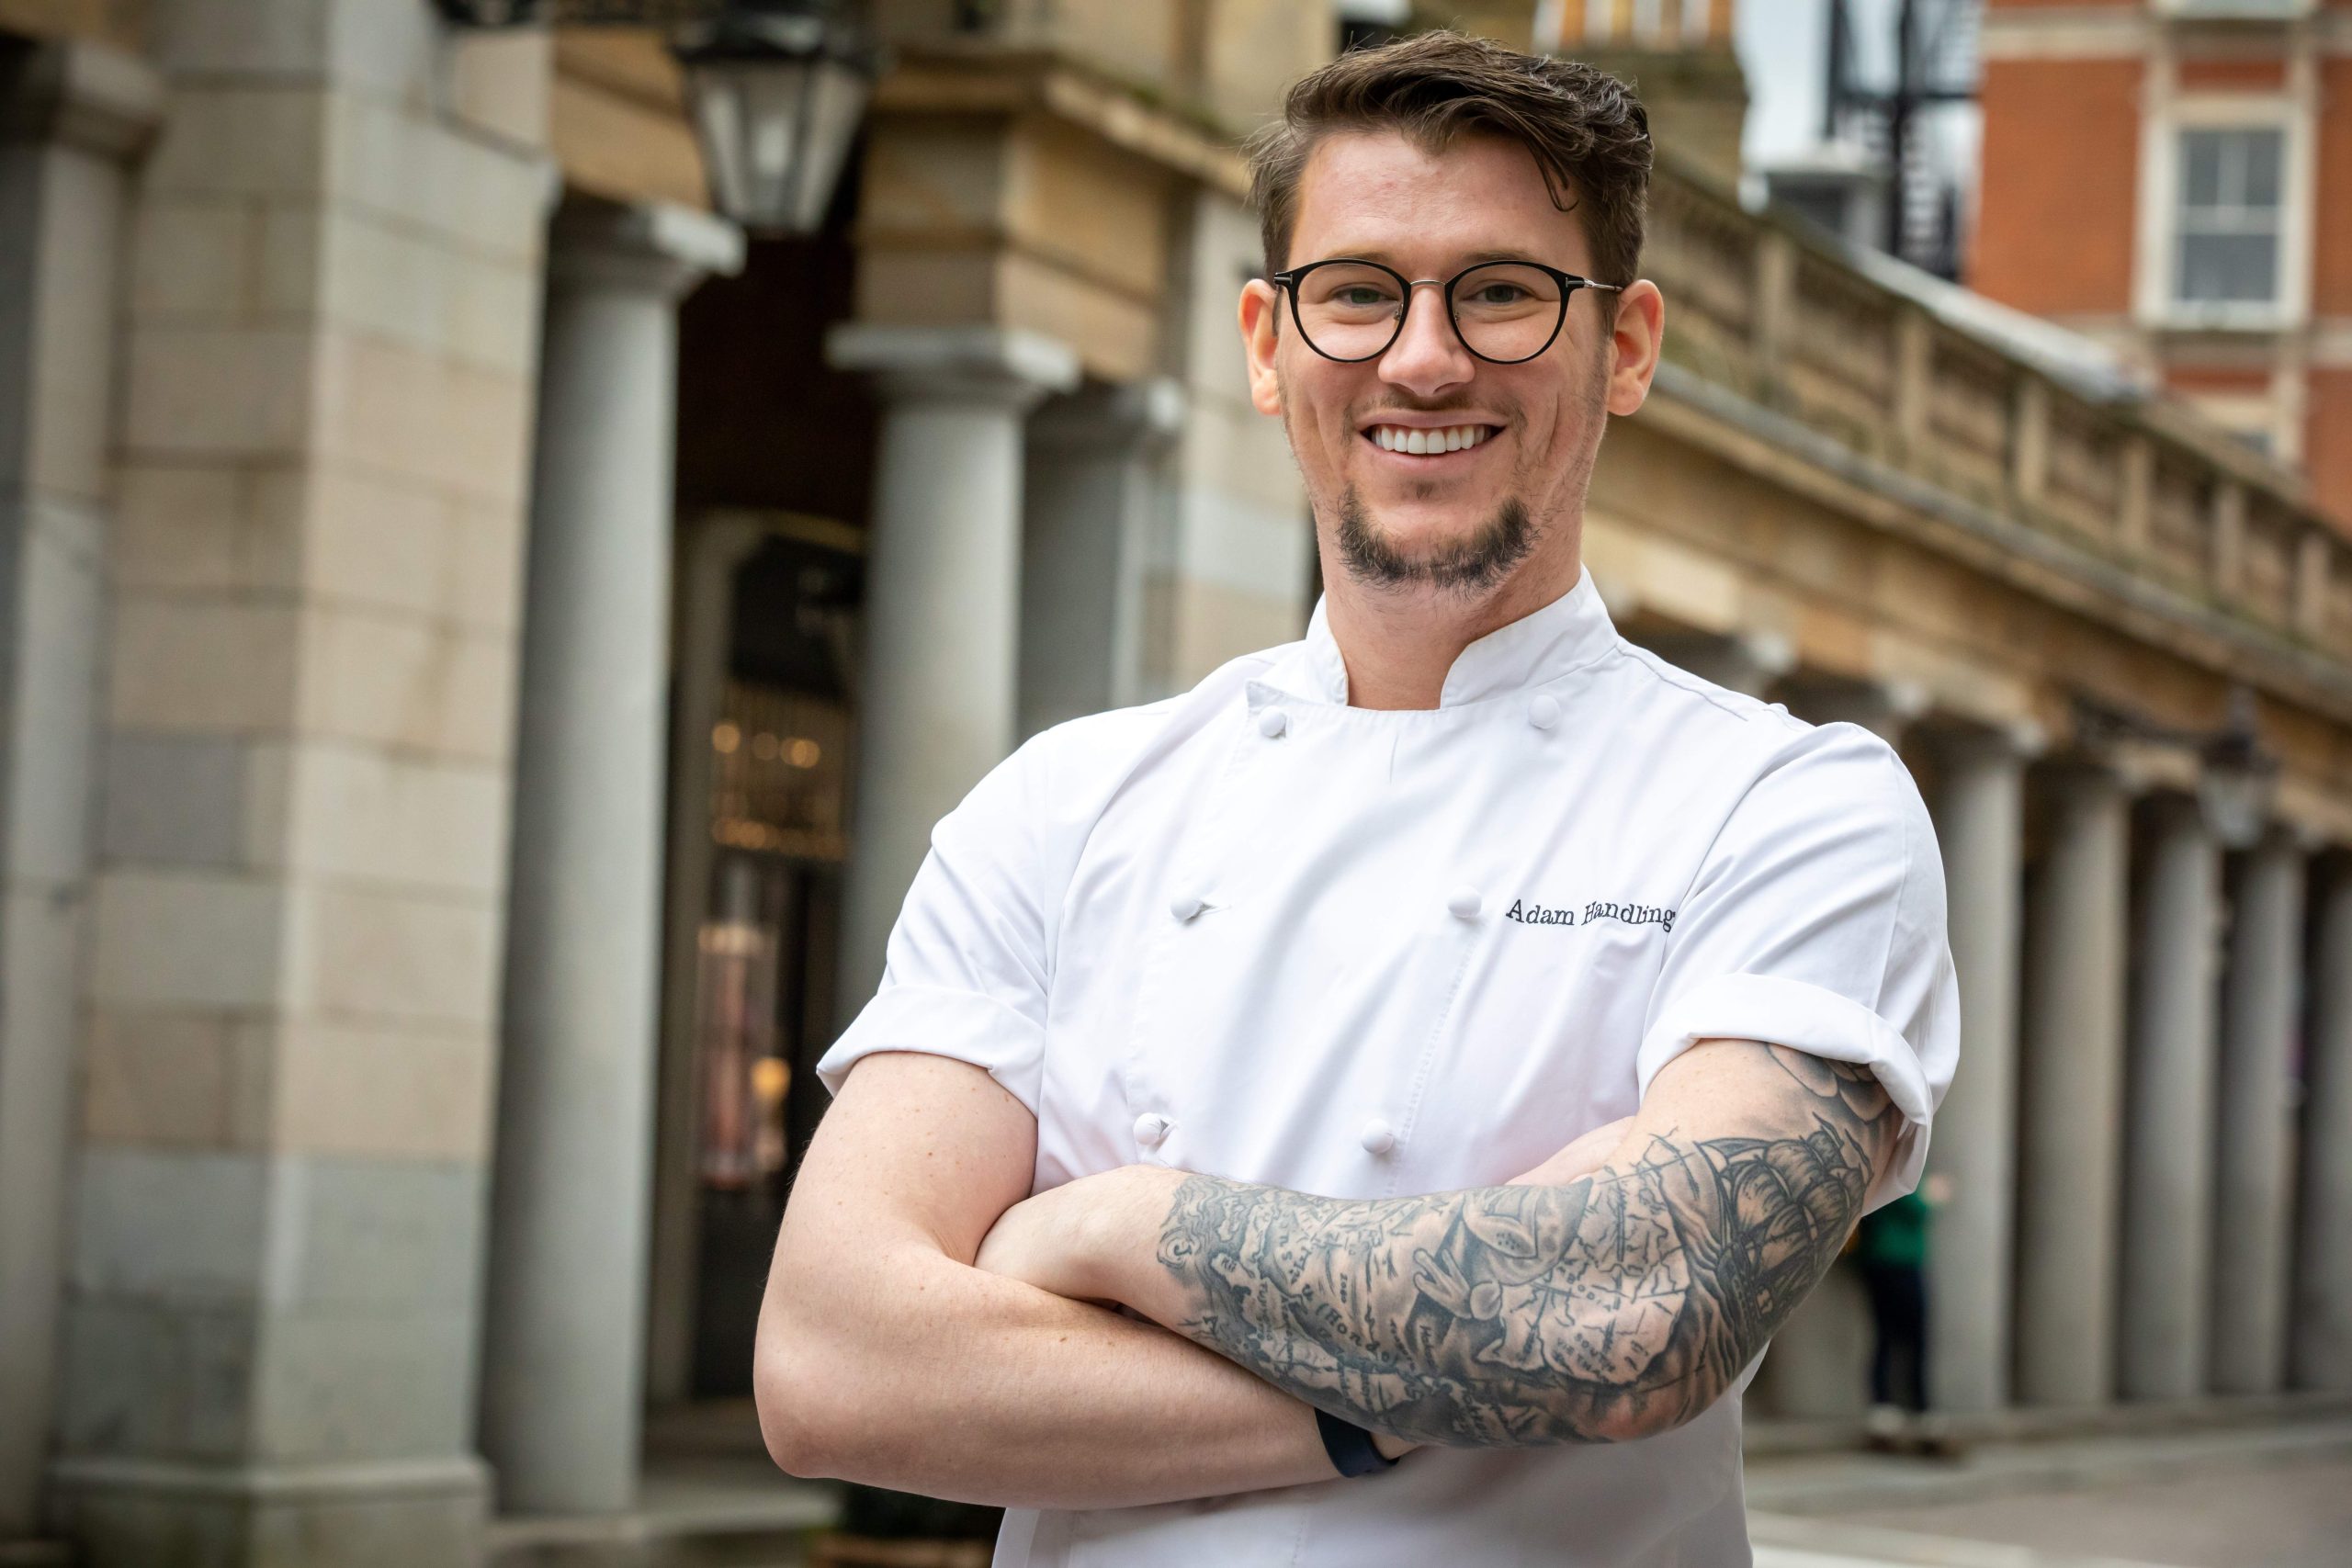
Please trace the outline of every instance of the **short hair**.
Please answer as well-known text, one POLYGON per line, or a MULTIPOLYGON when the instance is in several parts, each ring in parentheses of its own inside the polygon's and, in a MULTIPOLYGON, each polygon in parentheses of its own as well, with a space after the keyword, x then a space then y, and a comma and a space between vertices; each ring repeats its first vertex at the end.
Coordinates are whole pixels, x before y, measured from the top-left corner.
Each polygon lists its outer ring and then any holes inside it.
POLYGON ((1259 212, 1269 275, 1286 265, 1304 170, 1317 143, 1335 132, 1392 130, 1433 153, 1467 132, 1517 141, 1533 155, 1557 208, 1577 213, 1590 246, 1598 281, 1630 284, 1639 263, 1653 154, 1646 113, 1630 86, 1597 67, 1570 60, 1526 53, 1442 28, 1347 51, 1300 79, 1287 93, 1282 115, 1250 138, 1248 147, 1252 204, 1259 212))

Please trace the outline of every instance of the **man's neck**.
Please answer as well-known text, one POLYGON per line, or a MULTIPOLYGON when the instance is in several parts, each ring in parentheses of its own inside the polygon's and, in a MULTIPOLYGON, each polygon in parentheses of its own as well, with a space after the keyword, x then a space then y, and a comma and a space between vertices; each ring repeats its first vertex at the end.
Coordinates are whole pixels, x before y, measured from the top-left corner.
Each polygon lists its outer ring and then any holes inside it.
POLYGON ((1325 605, 1327 626, 1346 664, 1349 705, 1371 709, 1433 708, 1439 706, 1446 676, 1460 653, 1473 642, 1554 601, 1575 587, 1581 570, 1579 559, 1572 554, 1564 562, 1528 562, 1486 596, 1472 598, 1434 587, 1415 585, 1400 590, 1362 584, 1343 573, 1327 573, 1325 605))

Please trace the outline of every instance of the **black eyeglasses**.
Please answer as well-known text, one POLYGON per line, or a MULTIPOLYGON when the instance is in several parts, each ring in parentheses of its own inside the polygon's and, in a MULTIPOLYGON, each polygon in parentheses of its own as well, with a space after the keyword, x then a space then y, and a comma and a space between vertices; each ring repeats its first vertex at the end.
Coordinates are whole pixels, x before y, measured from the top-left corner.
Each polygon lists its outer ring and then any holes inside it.
POLYGON ((1274 274, 1270 280, 1289 294, 1300 335, 1317 354, 1337 362, 1356 363, 1381 357, 1402 333, 1413 288, 1439 287, 1456 334, 1469 353, 1493 364, 1522 363, 1546 352, 1563 327, 1568 299, 1578 289, 1621 291, 1623 286, 1604 284, 1534 262, 1507 261, 1478 264, 1446 280, 1409 280, 1382 263, 1335 257, 1274 274))

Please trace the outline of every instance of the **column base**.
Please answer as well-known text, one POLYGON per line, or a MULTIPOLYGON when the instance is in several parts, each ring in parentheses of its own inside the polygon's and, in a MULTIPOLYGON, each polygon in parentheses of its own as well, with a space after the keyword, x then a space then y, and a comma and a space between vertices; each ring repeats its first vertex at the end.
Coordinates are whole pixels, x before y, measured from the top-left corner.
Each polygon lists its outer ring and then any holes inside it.
POLYGON ((80 1568, 469 1568, 481 1561, 491 1487, 489 1468, 468 1455, 451 1459, 306 1466, 209 1465, 91 1459, 62 1461, 51 1469, 61 1530, 74 1542, 80 1568))

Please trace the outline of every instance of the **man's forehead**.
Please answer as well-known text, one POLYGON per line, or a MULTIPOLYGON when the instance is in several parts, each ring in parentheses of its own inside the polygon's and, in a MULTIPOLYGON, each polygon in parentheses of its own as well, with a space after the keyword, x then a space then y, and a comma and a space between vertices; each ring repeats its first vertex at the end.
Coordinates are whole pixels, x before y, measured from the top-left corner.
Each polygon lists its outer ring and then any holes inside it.
POLYGON ((1467 133, 1434 150, 1394 130, 1333 132, 1316 144, 1301 175, 1292 240, 1292 265, 1338 254, 1386 261, 1439 254, 1462 263, 1521 255, 1576 270, 1587 254, 1581 226, 1572 213, 1561 209, 1532 151, 1499 136, 1467 133))

